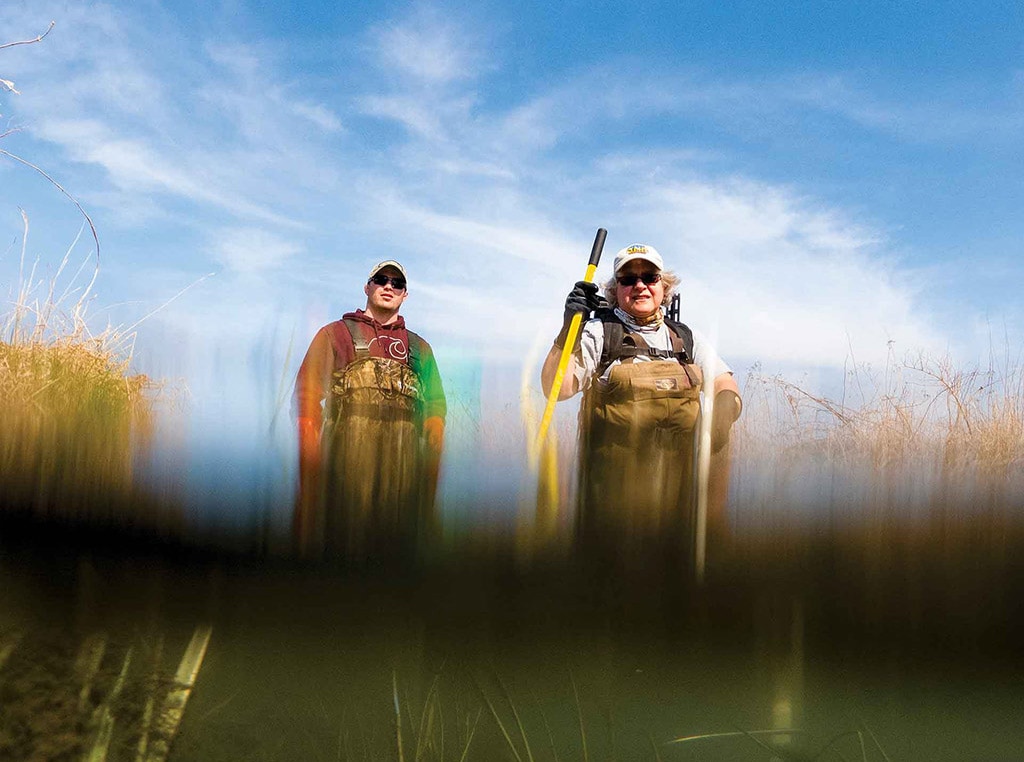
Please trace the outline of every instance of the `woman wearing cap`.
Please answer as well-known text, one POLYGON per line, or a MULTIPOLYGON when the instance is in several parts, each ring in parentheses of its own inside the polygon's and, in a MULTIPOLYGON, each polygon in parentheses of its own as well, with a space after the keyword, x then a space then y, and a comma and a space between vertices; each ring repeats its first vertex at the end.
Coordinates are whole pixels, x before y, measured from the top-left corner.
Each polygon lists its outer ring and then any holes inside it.
POLYGON ((712 450, 721 450, 728 443, 729 429, 741 411, 738 388, 730 369, 706 341, 683 324, 666 319, 663 308, 680 281, 676 275, 666 270, 658 250, 642 243, 621 248, 614 260, 614 277, 603 286, 606 301, 599 298, 597 285, 579 281, 566 299, 563 327, 544 363, 541 382, 546 394, 550 391, 572 317, 576 313, 595 317, 585 322, 558 395, 562 400, 584 392, 580 410, 579 538, 589 548, 606 549, 620 559, 648 566, 659 556, 673 567, 688 556, 681 544, 693 540, 695 446, 702 388, 715 394, 712 450), (703 372, 709 372, 714 382, 707 384, 703 372))

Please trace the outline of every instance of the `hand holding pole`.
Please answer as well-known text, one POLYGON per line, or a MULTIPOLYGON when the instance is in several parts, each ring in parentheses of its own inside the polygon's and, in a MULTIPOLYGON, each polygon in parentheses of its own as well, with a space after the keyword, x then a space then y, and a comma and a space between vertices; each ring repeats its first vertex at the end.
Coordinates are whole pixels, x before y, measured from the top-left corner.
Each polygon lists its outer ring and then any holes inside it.
MULTIPOLYGON (((582 321, 582 314, 578 312, 572 316, 566 336, 556 373, 548 395, 546 407, 541 421, 536 442, 535 451, 538 457, 544 444, 567 367, 576 343, 582 321)), ((583 280, 588 283, 592 283, 603 249, 607 233, 604 228, 599 228, 596 235, 589 261, 583 280)))

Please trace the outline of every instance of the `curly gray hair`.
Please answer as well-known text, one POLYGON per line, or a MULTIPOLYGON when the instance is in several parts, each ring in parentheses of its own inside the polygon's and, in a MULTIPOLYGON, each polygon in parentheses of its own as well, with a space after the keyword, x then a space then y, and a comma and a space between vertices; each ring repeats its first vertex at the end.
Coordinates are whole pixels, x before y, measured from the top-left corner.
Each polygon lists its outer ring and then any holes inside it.
MULTIPOLYGON (((664 295, 662 305, 667 306, 671 301, 673 295, 681 280, 674 272, 667 270, 662 270, 661 274, 664 287, 664 295)), ((617 281, 614 275, 603 284, 603 294, 612 308, 617 307, 617 281)))

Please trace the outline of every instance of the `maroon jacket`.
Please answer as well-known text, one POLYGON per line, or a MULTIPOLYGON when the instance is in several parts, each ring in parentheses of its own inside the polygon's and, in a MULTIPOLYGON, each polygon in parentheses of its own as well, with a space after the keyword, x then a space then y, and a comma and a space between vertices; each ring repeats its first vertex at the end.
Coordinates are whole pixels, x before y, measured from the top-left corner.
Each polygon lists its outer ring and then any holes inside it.
POLYGON ((435 416, 444 418, 446 414, 446 401, 436 362, 429 344, 415 333, 407 330, 403 316, 386 325, 382 324, 370 317, 362 310, 356 310, 321 328, 314 337, 301 364, 295 383, 295 406, 298 417, 311 418, 319 422, 323 414, 323 403, 330 389, 334 372, 342 369, 355 358, 355 348, 351 333, 343 320, 353 320, 365 326, 369 352, 372 357, 388 358, 410 365, 422 382, 424 394, 423 418, 435 416))

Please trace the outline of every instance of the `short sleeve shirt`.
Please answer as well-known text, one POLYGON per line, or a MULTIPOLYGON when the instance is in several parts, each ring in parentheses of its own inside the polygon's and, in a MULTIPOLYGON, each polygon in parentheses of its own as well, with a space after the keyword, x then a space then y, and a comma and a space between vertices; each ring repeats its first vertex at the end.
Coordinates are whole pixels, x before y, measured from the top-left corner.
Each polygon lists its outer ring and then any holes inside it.
MULTIPOLYGON (((597 317, 586 322, 582 330, 580 346, 576 354, 577 365, 575 375, 581 390, 588 387, 598 366, 603 352, 604 334, 603 321, 597 317)), ((694 346, 693 351, 695 364, 700 366, 705 375, 713 379, 725 373, 732 373, 731 368, 720 358, 712 345, 698 331, 693 331, 694 346)), ((636 324, 623 310, 615 309, 616 316, 624 322, 631 332, 639 333, 651 348, 672 351, 671 330, 664 322, 656 325, 642 326, 636 324)), ((601 376, 601 380, 607 380, 612 368, 622 361, 617 359, 611 363, 601 376)), ((639 354, 634 360, 640 362, 654 360, 639 354)))

